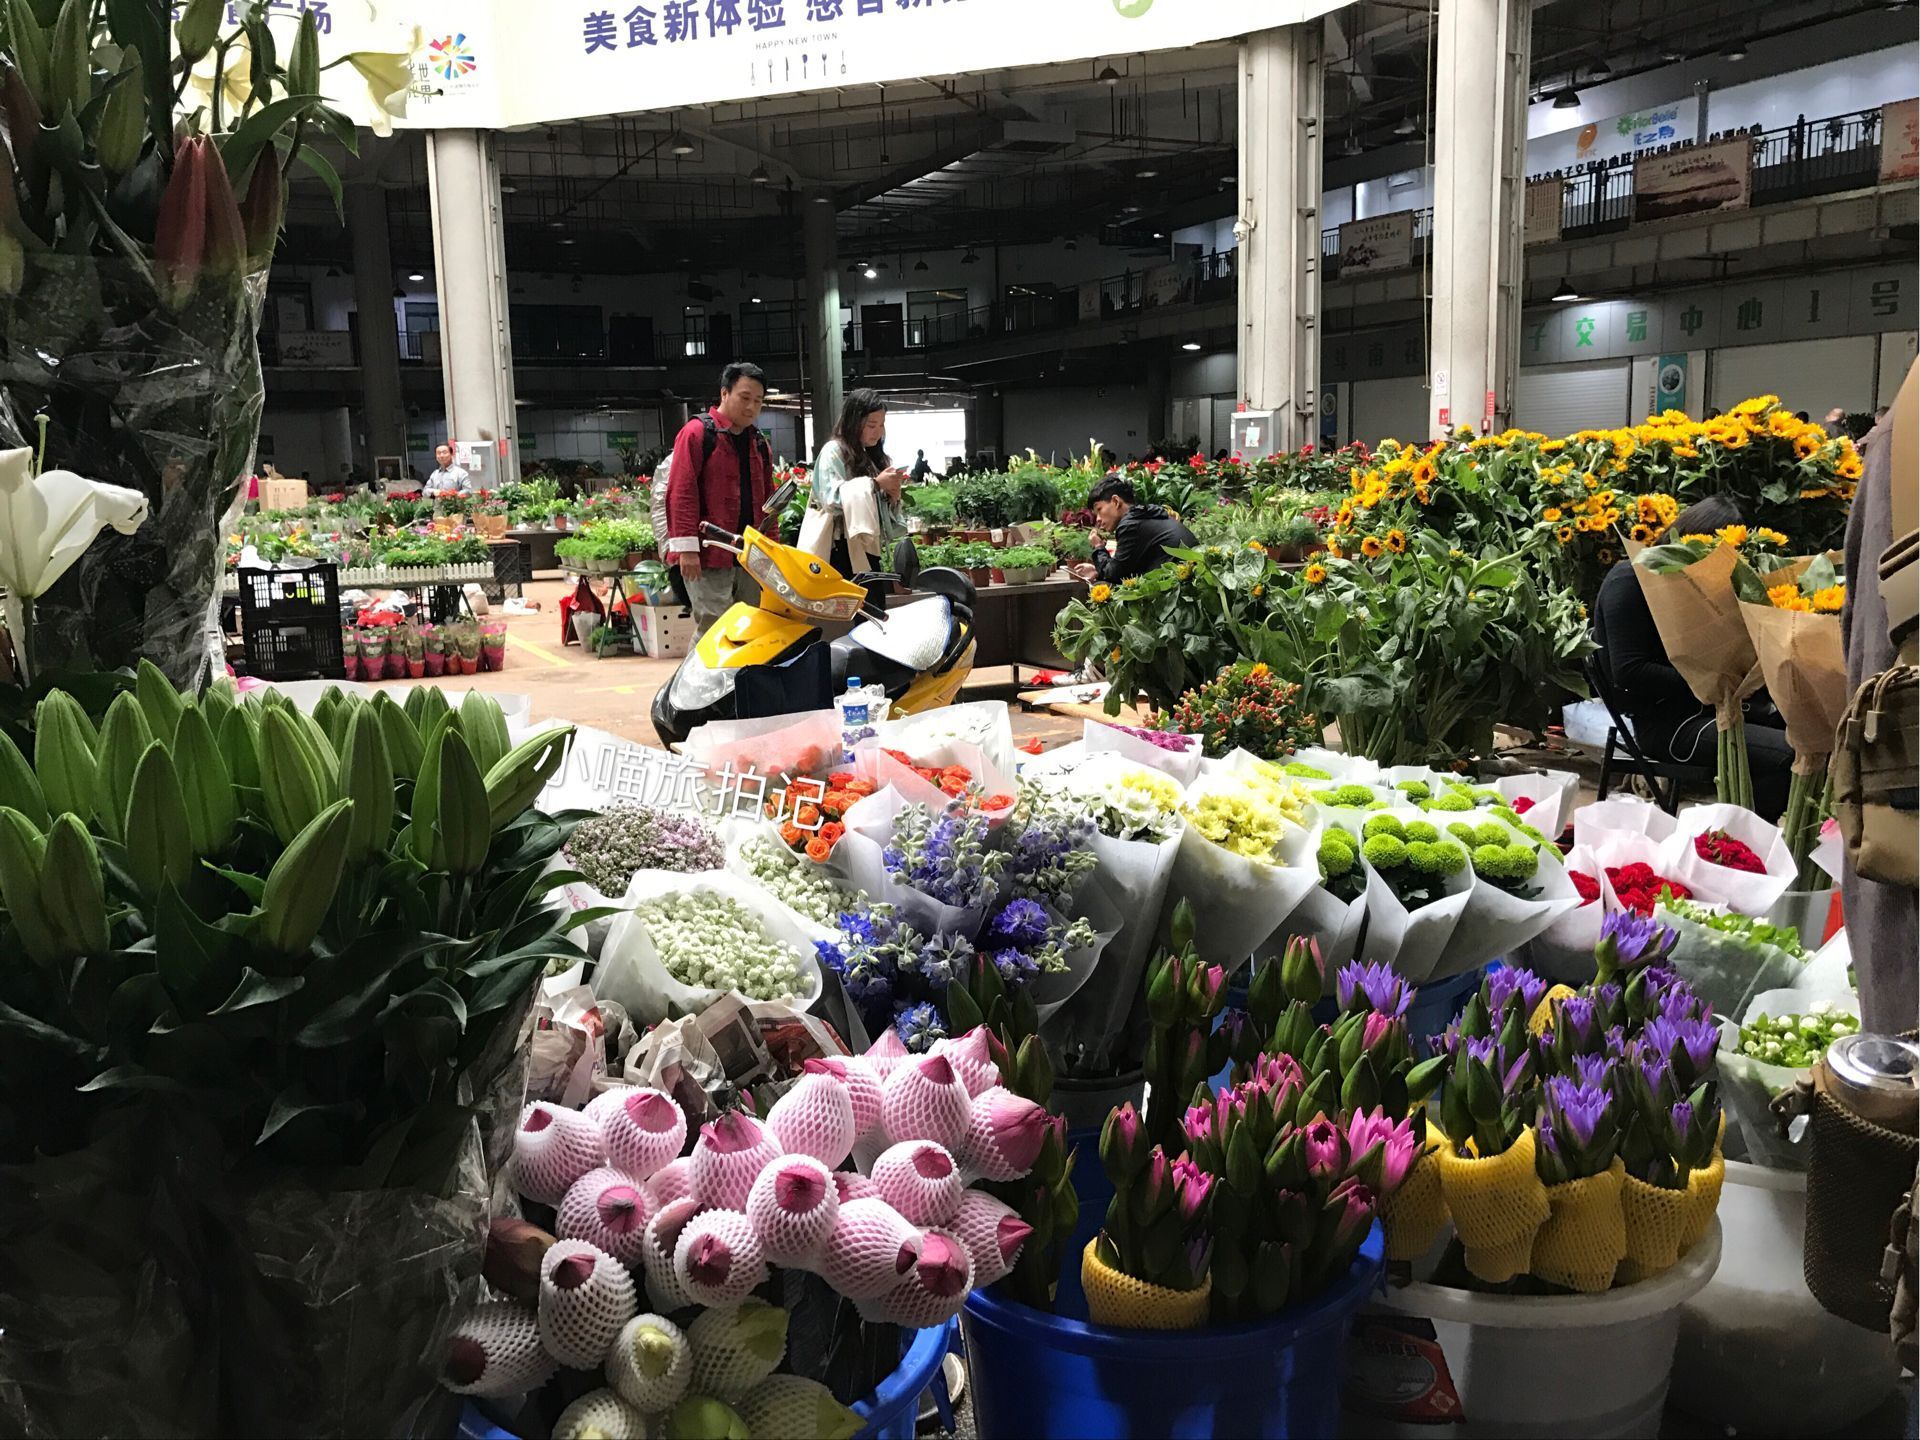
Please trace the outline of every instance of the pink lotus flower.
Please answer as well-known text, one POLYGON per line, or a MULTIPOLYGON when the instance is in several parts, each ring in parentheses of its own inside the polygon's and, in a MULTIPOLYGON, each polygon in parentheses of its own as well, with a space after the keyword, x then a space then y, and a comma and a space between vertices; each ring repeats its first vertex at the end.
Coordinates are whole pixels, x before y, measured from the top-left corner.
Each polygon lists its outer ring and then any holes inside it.
POLYGON ((1263 1053, 1256 1058, 1250 1084, 1258 1091, 1268 1096, 1277 1108, 1291 1101, 1305 1086, 1304 1075, 1297 1061, 1289 1054, 1270 1055, 1263 1053))
POLYGON ((1189 986, 1190 995, 1202 1013, 1209 1013, 1215 1010, 1226 985, 1226 971, 1221 965, 1197 968, 1189 986))
POLYGON ((1371 1053, 1388 1041, 1398 1031, 1404 1029, 1404 1021, 1378 1011, 1369 1011, 1364 1021, 1362 1045, 1364 1050, 1371 1053))
POLYGON ((1382 1108, 1376 1107, 1372 1112, 1352 1114, 1346 1136, 1349 1155, 1356 1159, 1366 1154, 1376 1142, 1383 1145, 1381 1191, 1390 1194, 1402 1183, 1416 1156, 1417 1150, 1410 1119, 1395 1123, 1387 1119, 1382 1108))
POLYGON ((1303 1131, 1303 1141, 1308 1173, 1316 1178, 1326 1178, 1344 1170, 1348 1158, 1342 1136, 1337 1126, 1325 1114, 1317 1117, 1303 1131))
POLYGON ((1214 1183, 1214 1178, 1185 1156, 1174 1162, 1173 1173, 1176 1195, 1176 1207, 1183 1223, 1192 1225, 1204 1211, 1214 1183))
POLYGON ((1356 1233, 1363 1234, 1375 1217, 1377 1206, 1375 1193, 1356 1178, 1349 1178, 1336 1187, 1328 1199, 1326 1210, 1337 1217, 1333 1237, 1336 1246, 1354 1242, 1356 1233))

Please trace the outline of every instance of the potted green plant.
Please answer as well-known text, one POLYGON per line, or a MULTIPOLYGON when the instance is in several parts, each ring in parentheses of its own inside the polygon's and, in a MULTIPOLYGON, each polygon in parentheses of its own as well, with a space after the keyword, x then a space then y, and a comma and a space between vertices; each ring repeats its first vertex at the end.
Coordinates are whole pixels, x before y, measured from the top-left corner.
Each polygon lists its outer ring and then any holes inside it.
POLYGON ((1015 585, 1034 583, 1044 579, 1056 566, 1055 552, 1043 545, 1021 545, 1003 549, 998 553, 999 571, 1005 583, 1015 585))

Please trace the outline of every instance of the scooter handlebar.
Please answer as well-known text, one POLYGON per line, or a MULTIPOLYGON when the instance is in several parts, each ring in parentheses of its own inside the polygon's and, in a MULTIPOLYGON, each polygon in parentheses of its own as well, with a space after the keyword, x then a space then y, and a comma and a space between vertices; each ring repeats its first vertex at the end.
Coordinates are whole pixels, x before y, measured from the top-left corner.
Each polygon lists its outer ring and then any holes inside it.
POLYGON ((735 547, 742 543, 742 538, 738 535, 714 524, 702 521, 699 532, 703 541, 735 547))

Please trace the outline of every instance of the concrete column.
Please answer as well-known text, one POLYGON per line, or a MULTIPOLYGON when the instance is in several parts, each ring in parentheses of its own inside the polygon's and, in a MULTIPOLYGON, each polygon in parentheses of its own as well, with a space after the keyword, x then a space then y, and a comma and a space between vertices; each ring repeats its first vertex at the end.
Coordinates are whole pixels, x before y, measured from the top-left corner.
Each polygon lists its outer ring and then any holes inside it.
POLYGON ((1146 367, 1147 413, 1146 446, 1153 446, 1167 439, 1171 432, 1172 388, 1172 360, 1170 355, 1162 353, 1150 357, 1146 367))
POLYGON ((1314 415, 1318 394, 1318 336, 1323 78, 1319 21, 1250 34, 1240 45, 1238 270, 1239 274, 1239 400, 1250 410, 1276 412, 1277 445, 1292 449, 1316 437, 1314 415))
POLYGON ((1522 291, 1521 249, 1530 10, 1527 0, 1449 0, 1437 10, 1437 74, 1448 79, 1436 88, 1434 209, 1431 245, 1431 377, 1429 399, 1430 436, 1436 437, 1463 424, 1497 431, 1509 423, 1514 398, 1522 291))
POLYGON ((324 412, 321 419, 322 460, 320 469, 312 476, 311 495, 335 492, 342 488, 351 473, 354 455, 351 413, 347 407, 334 407, 324 412))
POLYGON ((426 133, 448 435, 462 442, 489 442, 485 483, 494 488, 517 479, 520 474, 499 172, 492 134, 477 131, 443 130, 426 133))
POLYGON ((391 257, 386 193, 376 185, 356 184, 347 187, 345 202, 353 254, 353 272, 365 432, 370 453, 368 475, 372 479, 371 459, 381 456, 405 456, 406 424, 400 367, 400 353, 392 293, 395 272, 391 257))
POLYGON ((967 409, 967 426, 966 441, 968 462, 982 450, 991 450, 1004 463, 1004 405, 1000 392, 991 388, 974 391, 971 403, 967 409))
POLYGON ((844 381, 840 317, 841 303, 835 205, 830 192, 816 191, 805 197, 803 227, 804 258, 807 275, 806 333, 807 393, 816 445, 823 445, 832 432, 843 397, 844 381))

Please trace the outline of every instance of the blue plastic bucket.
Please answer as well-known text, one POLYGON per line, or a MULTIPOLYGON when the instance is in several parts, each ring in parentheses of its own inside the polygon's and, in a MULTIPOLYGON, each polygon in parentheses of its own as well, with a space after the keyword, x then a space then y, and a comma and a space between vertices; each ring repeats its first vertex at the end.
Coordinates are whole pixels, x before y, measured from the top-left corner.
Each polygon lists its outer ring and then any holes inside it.
MULTIPOLYGON (((868 1421, 855 1440, 914 1440, 922 1394, 931 1389, 948 1431, 952 1429, 951 1405, 942 1362, 953 1347, 958 1331, 958 1320, 949 1320, 940 1326, 903 1332, 901 1365, 882 1382, 873 1395, 849 1407, 868 1421)), ((455 1440, 519 1440, 515 1432, 502 1428, 478 1402, 469 1401, 462 1409, 455 1440)))
POLYGON ((1339 1434, 1346 1339, 1352 1318, 1380 1281, 1384 1240, 1376 1224, 1347 1276, 1314 1299, 1269 1321, 1241 1326, 1175 1332, 1117 1329, 1087 1324, 1083 1298, 1067 1313, 1046 1314, 991 1292, 974 1292, 962 1315, 976 1428, 981 1440, 1004 1440, 1008 1437, 1139 1437, 1144 1440, 1196 1440, 1200 1437, 1321 1437, 1339 1434))

